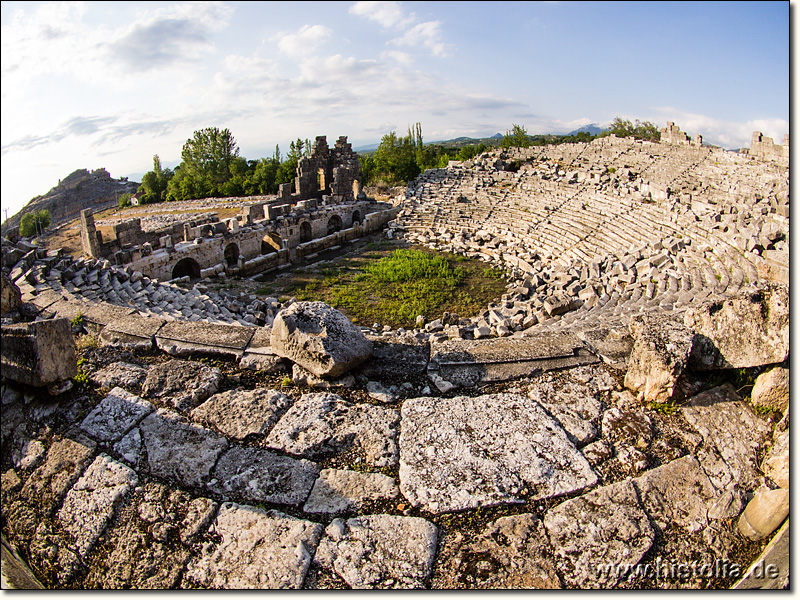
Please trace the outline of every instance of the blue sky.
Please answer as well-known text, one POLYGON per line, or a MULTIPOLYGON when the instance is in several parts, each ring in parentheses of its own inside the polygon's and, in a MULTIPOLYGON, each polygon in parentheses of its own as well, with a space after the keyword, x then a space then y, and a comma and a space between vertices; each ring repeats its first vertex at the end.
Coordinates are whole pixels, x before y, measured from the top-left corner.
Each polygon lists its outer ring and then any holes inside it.
POLYGON ((196 130, 212 126, 229 128, 248 160, 272 155, 277 143, 285 155, 292 139, 328 135, 329 144, 346 134, 355 147, 378 142, 390 130, 404 135, 410 125, 420 121, 425 141, 494 135, 520 123, 531 133, 565 133, 589 123, 608 124, 615 116, 651 121, 662 127, 671 120, 691 135, 702 134, 706 141, 728 148, 747 146, 755 129, 780 142, 789 130, 789 2, 29 2, 3 2, 2 7, 2 206, 11 215, 77 168, 107 168, 113 177, 128 176, 138 181, 157 153, 166 166, 179 163, 181 146, 196 130))

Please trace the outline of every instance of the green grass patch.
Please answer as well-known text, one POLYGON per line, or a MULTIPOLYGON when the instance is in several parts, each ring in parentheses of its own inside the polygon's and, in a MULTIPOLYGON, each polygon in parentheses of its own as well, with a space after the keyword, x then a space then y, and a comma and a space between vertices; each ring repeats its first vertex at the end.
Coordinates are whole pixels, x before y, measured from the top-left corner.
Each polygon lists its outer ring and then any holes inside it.
POLYGON ((379 259, 374 251, 365 256, 347 259, 339 267, 326 267, 314 273, 308 273, 285 289, 299 300, 320 300, 329 303, 359 325, 371 326, 374 322, 395 327, 413 327, 417 316, 422 315, 429 319, 439 318, 444 311, 470 317, 483 310, 489 302, 497 298, 505 292, 504 272, 486 267, 485 263, 453 254, 435 253, 429 249, 412 248, 382 251, 379 259))

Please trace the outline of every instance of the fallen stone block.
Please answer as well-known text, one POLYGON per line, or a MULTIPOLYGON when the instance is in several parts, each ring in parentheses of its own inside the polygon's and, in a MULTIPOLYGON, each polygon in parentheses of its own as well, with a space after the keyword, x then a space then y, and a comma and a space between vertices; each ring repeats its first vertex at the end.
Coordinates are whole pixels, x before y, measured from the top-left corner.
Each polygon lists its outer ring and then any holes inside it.
POLYGON ((707 303, 700 307, 687 310, 684 316, 684 324, 695 332, 696 337, 691 356, 691 366, 697 370, 743 368, 782 363, 787 359, 789 352, 789 297, 788 286, 770 285, 758 291, 741 295, 719 302, 707 303))
POLYGON ((789 374, 789 369, 781 367, 776 367, 758 376, 755 382, 751 395, 751 401, 754 406, 763 407, 783 413, 788 409, 790 396, 790 390, 789 385, 790 381, 789 374))
POLYGON ((76 348, 71 329, 70 322, 66 319, 54 319, 2 326, 2 368, 3 376, 21 383, 38 387, 50 385, 74 377, 77 373, 77 365, 76 348))
POLYGON ((372 344, 359 329, 340 312, 321 302, 298 302, 282 310, 277 314, 273 323, 270 343, 275 353, 291 360, 316 375, 322 377, 337 377, 365 362, 372 354, 373 349, 372 344))
POLYGON ((765 538, 775 531, 783 522, 789 514, 789 490, 780 488, 773 490, 763 489, 759 490, 748 504, 738 521, 738 528, 741 534, 750 539, 755 541, 765 538))
POLYGON ((625 377, 625 387, 638 394, 643 401, 664 403, 672 399, 678 379, 683 373, 688 363, 694 338, 692 331, 678 321, 669 316, 652 314, 633 317, 628 325, 635 341, 628 362, 628 370, 625 377))
POLYGON ((191 418, 200 423, 213 426, 229 438, 243 440, 249 435, 266 435, 293 403, 293 399, 278 391, 260 388, 248 391, 231 390, 213 395, 191 412, 191 418))

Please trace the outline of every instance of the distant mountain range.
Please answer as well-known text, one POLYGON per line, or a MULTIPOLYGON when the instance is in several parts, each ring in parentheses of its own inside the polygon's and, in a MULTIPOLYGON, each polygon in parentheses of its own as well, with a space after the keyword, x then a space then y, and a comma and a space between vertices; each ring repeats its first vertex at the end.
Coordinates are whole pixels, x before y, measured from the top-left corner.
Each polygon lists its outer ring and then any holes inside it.
MULTIPOLYGON (((483 143, 488 146, 495 145, 506 136, 502 133, 496 133, 495 135, 484 138, 474 138, 463 136, 448 140, 440 140, 424 143, 428 144, 438 144, 438 145, 459 147, 469 145, 483 143)), ((598 125, 593 123, 570 132, 566 134, 534 134, 538 136, 549 137, 555 137, 563 135, 571 136, 583 132, 589 133, 591 135, 598 135, 605 130, 598 125)), ((373 152, 378 148, 379 143, 375 143, 354 148, 355 152, 362 152, 366 153, 373 152)))

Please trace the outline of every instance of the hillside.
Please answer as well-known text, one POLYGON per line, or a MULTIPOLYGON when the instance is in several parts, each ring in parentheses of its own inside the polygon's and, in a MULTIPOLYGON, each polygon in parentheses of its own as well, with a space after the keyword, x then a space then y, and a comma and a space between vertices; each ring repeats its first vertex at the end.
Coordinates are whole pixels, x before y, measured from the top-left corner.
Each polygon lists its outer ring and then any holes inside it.
POLYGON ((82 209, 91 208, 96 212, 116 205, 118 197, 123 194, 136 192, 140 183, 129 181, 125 178, 113 179, 105 168, 101 168, 90 172, 88 169, 78 169, 63 179, 48 192, 32 199, 23 209, 3 223, 2 228, 4 233, 8 227, 17 227, 24 213, 45 209, 49 211, 53 226, 60 224, 78 217, 82 209))

